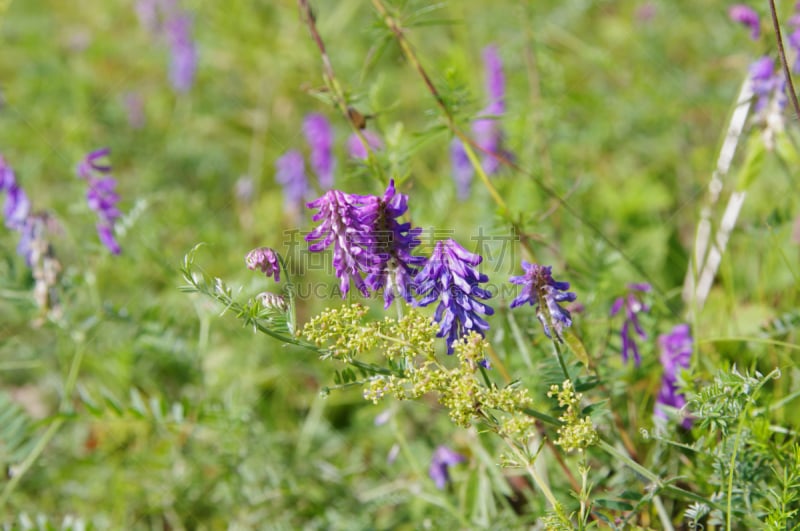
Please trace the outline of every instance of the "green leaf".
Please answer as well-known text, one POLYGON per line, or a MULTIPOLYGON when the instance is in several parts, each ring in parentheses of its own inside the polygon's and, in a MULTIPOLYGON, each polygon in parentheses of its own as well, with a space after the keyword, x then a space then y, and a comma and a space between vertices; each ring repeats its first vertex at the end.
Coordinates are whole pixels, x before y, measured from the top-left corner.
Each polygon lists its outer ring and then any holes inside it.
POLYGON ((737 190, 741 191, 745 190, 759 177, 762 172, 766 153, 766 149, 764 143, 759 134, 752 134, 747 144, 747 155, 738 176, 737 183, 737 190))
POLYGON ((568 330, 563 335, 565 341, 577 358, 589 369, 590 364, 590 359, 588 353, 580 339, 575 334, 568 330))

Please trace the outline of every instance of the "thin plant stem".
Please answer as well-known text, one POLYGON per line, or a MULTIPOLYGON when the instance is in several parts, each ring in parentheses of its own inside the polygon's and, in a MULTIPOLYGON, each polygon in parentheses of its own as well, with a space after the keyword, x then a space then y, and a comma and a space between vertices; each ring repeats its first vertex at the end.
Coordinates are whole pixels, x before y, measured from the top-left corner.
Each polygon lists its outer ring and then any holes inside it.
POLYGON ((776 8, 774 0, 769 0, 770 9, 774 32, 783 70, 787 84, 787 90, 789 93, 796 116, 800 121, 800 105, 794 87, 791 74, 786 56, 776 8))

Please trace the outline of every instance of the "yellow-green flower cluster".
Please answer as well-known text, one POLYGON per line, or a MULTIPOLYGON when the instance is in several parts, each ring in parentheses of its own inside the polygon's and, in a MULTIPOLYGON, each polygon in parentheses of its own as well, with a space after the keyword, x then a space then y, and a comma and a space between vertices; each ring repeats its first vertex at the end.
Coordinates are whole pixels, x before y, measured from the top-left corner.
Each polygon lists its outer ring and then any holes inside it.
POLYGON ((566 407, 566 409, 558 419, 564 423, 558 430, 559 437, 554 444, 561 446, 565 451, 570 452, 576 450, 582 451, 586 448, 598 442, 599 438, 597 433, 589 416, 580 419, 579 412, 579 407, 582 397, 582 393, 576 393, 571 380, 565 380, 561 387, 555 385, 551 386, 548 396, 557 398, 560 407, 566 407))
POLYGON ((364 398, 376 403, 388 395, 400 400, 415 399, 429 393, 436 394, 440 404, 447 408, 452 421, 461 427, 467 427, 474 421, 485 421, 495 425, 498 431, 511 435, 525 435, 533 428, 534 420, 523 413, 522 409, 531 405, 532 401, 527 390, 517 386, 509 386, 502 389, 481 384, 476 374, 484 361, 488 344, 479 334, 473 332, 452 344, 459 363, 455 368, 446 368, 431 357, 418 365, 408 364, 404 377, 390 376, 379 376, 372 379, 364 388, 364 398))

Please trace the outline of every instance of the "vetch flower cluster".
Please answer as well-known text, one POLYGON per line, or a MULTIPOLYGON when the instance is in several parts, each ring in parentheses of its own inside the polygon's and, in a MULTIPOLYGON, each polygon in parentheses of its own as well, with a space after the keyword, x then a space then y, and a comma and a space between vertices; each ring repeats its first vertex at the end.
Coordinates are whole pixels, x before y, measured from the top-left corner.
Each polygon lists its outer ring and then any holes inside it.
POLYGON ((572 325, 572 319, 569 311, 561 307, 558 303, 575 301, 577 297, 575 293, 567 291, 571 285, 567 282, 562 282, 554 280, 551 273, 551 266, 542 266, 522 261, 522 266, 525 271, 524 275, 509 278, 511 283, 522 286, 521 293, 511 302, 510 307, 514 308, 528 303, 536 308, 536 316, 542 324, 547 337, 551 337, 550 322, 555 329, 556 337, 560 339, 562 335, 563 329, 572 325))
POLYGON ((412 255, 413 249, 421 243, 417 237, 422 229, 412 228, 409 222, 401 223, 397 219, 407 211, 407 196, 396 192, 394 181, 391 181, 382 197, 350 194, 335 190, 328 191, 325 195, 309 203, 307 207, 319 210, 311 219, 321 222, 306 237, 311 252, 318 252, 333 247, 333 267, 340 280, 340 289, 344 296, 349 290, 351 281, 364 296, 368 296, 371 291, 384 290, 385 307, 389 307, 395 295, 399 295, 409 303, 412 299, 411 280, 424 259, 412 255))
POLYGON ((310 147, 310 161, 311 167, 317 175, 319 184, 321 188, 326 190, 332 187, 333 183, 335 162, 332 151, 333 147, 333 131, 327 119, 322 114, 310 114, 303 120, 303 131, 306 139, 310 147))
POLYGON ((97 230, 100 240, 113 254, 118 255, 121 251, 120 247, 114 236, 114 225, 121 214, 117 207, 120 198, 116 192, 116 181, 111 176, 111 165, 100 161, 108 156, 110 151, 107 147, 90 152, 77 167, 77 175, 88 183, 88 188, 86 197, 89 207, 97 213, 100 219, 97 225, 97 230))
POLYGON ((192 20, 190 14, 179 6, 177 0, 138 0, 136 7, 140 20, 147 29, 160 35, 166 40, 170 50, 170 81, 174 90, 179 93, 186 93, 193 86, 197 65, 197 54, 195 45, 192 35, 192 20))
POLYGON ((309 194, 310 189, 305 171, 305 164, 303 156, 301 152, 297 150, 290 150, 276 160, 275 164, 276 168, 275 181, 282 185, 284 193, 284 201, 286 209, 291 212, 297 212, 309 194))
POLYGON ((31 267, 33 263, 31 243, 34 239, 33 235, 34 229, 31 213, 31 206, 29 198, 17 181, 14 171, 5 161, 0 155, 0 193, 6 193, 3 212, 6 227, 20 233, 20 238, 17 248, 17 253, 25 259, 27 265, 31 267))
POLYGON ((478 285, 488 281, 488 276, 479 272, 474 268, 482 262, 482 257, 467 251, 452 239, 437 242, 430 257, 415 279, 416 290, 420 297, 418 304, 423 307, 439 300, 434 319, 440 324, 439 337, 446 337, 448 354, 452 354, 454 342, 473 331, 482 337, 489 326, 481 315, 493 315, 493 308, 482 302, 490 298, 492 293, 478 285))
POLYGON ((252 250, 248 253, 245 259, 248 269, 253 270, 260 269, 268 278, 273 276, 276 282, 280 282, 280 265, 278 255, 273 249, 266 247, 261 247, 252 250))
MULTIPOLYGON (((668 408, 681 409, 686 403, 685 396, 678 392, 677 382, 680 370, 689 367, 693 343, 688 324, 681 324, 675 326, 670 333, 659 336, 660 360, 664 368, 661 388, 657 397, 654 413, 656 417, 665 420, 669 419, 667 413, 668 408)), ((692 419, 686 416, 680 424, 685 428, 691 428, 692 419)))
MULTIPOLYGON (((490 45, 483 49, 483 58, 486 75, 486 92, 488 96, 488 105, 479 113, 479 117, 473 121, 472 128, 476 143, 485 152, 482 157, 482 166, 487 175, 493 175, 500 169, 500 163, 496 155, 511 158, 511 154, 504 149, 503 144, 504 135, 499 120, 505 113, 505 78, 503 70, 503 65, 496 46, 490 45)), ((473 173, 473 169, 460 140, 456 138, 451 143, 450 152, 456 186, 459 199, 464 200, 469 196, 469 191, 473 173)))
POLYGON ((640 366, 641 358, 634 333, 644 340, 648 338, 639 321, 638 314, 649 312, 650 307, 643 302, 641 294, 651 291, 651 286, 646 283, 636 283, 628 285, 629 292, 623 297, 617 298, 612 305, 610 315, 614 316, 624 309, 625 319, 620 333, 622 342, 621 355, 625 364, 632 356, 636 367, 640 366))

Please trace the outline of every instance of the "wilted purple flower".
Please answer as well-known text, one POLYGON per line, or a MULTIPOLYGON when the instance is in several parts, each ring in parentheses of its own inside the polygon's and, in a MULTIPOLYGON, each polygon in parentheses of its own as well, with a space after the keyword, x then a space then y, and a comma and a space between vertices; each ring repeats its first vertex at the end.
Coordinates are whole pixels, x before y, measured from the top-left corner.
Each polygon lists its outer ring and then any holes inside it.
POLYGON ((758 14, 751 7, 741 4, 737 4, 730 7, 729 12, 729 17, 734 21, 742 24, 748 27, 751 31, 751 38, 756 41, 760 35, 760 23, 758 14))
POLYGON ((464 146, 459 138, 454 138, 450 146, 450 155, 453 168, 453 176, 456 184, 457 196, 459 200, 464 201, 469 197, 470 187, 474 173, 474 169, 464 149, 464 146))
POLYGON ((551 272, 551 266, 543 266, 529 263, 523 260, 522 266, 525 271, 524 275, 509 278, 511 283, 524 286, 521 291, 509 306, 513 309, 526 303, 536 307, 537 318, 542 323, 546 336, 552 338, 546 315, 542 308, 543 299, 556 331, 557 338, 561 338, 563 328, 572 326, 572 319, 569 311, 559 306, 559 302, 570 302, 575 301, 577 297, 576 293, 566 291, 570 286, 569 282, 554 281, 551 272))
POLYGON ((410 222, 402 223, 397 221, 408 209, 408 196, 397 193, 392 179, 383 196, 379 200, 367 204, 365 213, 369 218, 373 218, 372 210, 376 210, 372 227, 369 252, 374 256, 372 270, 366 278, 366 283, 372 291, 384 290, 385 309, 390 306, 396 294, 408 302, 412 302, 412 280, 418 269, 425 261, 425 257, 412 255, 413 249, 421 243, 418 237, 422 230, 421 228, 411 228, 410 222))
MULTIPOLYGON (((660 360, 664 368, 661 388, 657 397, 654 412, 656 417, 667 420, 668 416, 665 407, 680 409, 686 404, 686 398, 678 392, 677 384, 679 371, 689 367, 692 350, 692 339, 688 324, 681 324, 675 326, 670 333, 659 336, 659 345, 661 349, 660 360)), ((685 418, 682 422, 682 426, 688 429, 692 423, 691 418, 685 418)))
POLYGON ((282 185, 284 193, 285 203, 288 208, 295 209, 304 201, 308 194, 309 190, 308 180, 305 173, 305 164, 303 156, 298 150, 290 150, 281 157, 276 160, 276 171, 275 178, 278 183, 282 185))
POLYGON ((253 270, 259 269, 268 277, 274 277, 276 282, 280 282, 280 265, 278 255, 273 249, 266 247, 262 247, 251 250, 247 255, 245 259, 248 269, 253 270))
POLYGON ((88 206, 97 213, 100 218, 97 225, 98 236, 103 244, 115 255, 121 252, 120 246, 115 239, 113 233, 115 222, 122 215, 116 206, 120 199, 116 191, 116 180, 110 177, 111 166, 100 161, 111 153, 107 147, 90 152, 78 166, 77 171, 78 177, 86 180, 88 185, 87 196, 88 206))
POLYGON ((646 334, 639 323, 638 314, 647 312, 651 309, 642 300, 640 294, 651 291, 651 285, 644 283, 628 284, 629 292, 623 297, 617 298, 612 305, 610 313, 612 317, 616 315, 624 308, 625 314, 625 319, 621 329, 622 349, 622 359, 626 364, 632 355, 635 364, 638 368, 641 362, 641 357, 633 333, 634 332, 643 340, 647 338, 646 334))
POLYGON ((775 70, 775 63, 773 59, 768 56, 764 56, 753 63, 750 67, 750 73, 753 91, 757 98, 754 110, 758 112, 766 108, 770 101, 774 98, 775 102, 779 109, 783 109, 787 102, 787 96, 785 92, 785 79, 781 70, 775 70))
POLYGON ((491 307, 481 302, 491 297, 491 293, 477 285, 488 281, 488 276, 479 272, 474 268, 482 262, 482 257, 468 252, 452 239, 438 242, 422 270, 415 278, 416 291, 420 295, 419 306, 426 306, 440 299, 433 319, 441 325, 437 337, 447 337, 448 354, 453 354, 453 342, 473 331, 483 336, 490 325, 478 314, 491 315, 495 312, 491 307))
MULTIPOLYGON (((368 152, 362 141, 356 133, 354 133, 347 139, 347 148, 349 156, 356 159, 364 160, 368 158, 368 152)), ((369 145, 370 149, 374 151, 379 150, 383 148, 383 143, 380 137, 375 132, 368 130, 364 130, 360 132, 369 145)))
POLYGON ((439 445, 436 449, 432 457, 429 469, 429 475, 438 489, 444 489, 447 484, 450 480, 449 467, 466 461, 466 457, 458 453, 443 445, 439 445))
POLYGON ((310 114, 304 119, 303 126, 303 130, 307 141, 311 149, 310 158, 310 163, 312 168, 316 174, 321 188, 327 190, 333 185, 333 179, 334 161, 332 152, 333 144, 333 132, 331 127, 326 118, 319 114, 310 114))
POLYGON ((372 252, 373 244, 372 235, 374 222, 378 214, 378 199, 374 196, 364 196, 349 194, 336 190, 330 190, 321 197, 306 205, 319 210, 311 219, 322 222, 304 238, 310 243, 309 250, 313 252, 321 251, 333 245, 333 264, 336 274, 340 279, 340 289, 344 297, 349 290, 351 279, 364 296, 368 296, 368 288, 361 275, 372 271, 376 263, 376 257, 372 252))

